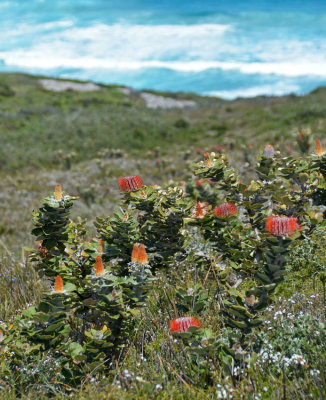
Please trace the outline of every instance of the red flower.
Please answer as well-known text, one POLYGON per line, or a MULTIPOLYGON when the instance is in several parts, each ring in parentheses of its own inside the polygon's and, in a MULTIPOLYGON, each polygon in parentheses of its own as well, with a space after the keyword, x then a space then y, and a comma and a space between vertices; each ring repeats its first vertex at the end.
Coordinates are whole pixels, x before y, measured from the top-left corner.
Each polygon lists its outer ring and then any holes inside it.
POLYGON ((193 317, 180 317, 182 318, 178 318, 171 321, 169 321, 169 325, 170 333, 176 332, 178 333, 183 332, 187 332, 188 328, 192 326, 196 326, 196 327, 200 328, 201 326, 200 322, 193 317))
POLYGON ((214 211, 213 211, 216 216, 220 218, 225 218, 233 215, 237 213, 237 209, 235 205, 231 203, 224 203, 214 209, 214 211))
POLYGON ((192 217, 195 218, 202 218, 207 214, 208 210, 207 211, 208 203, 206 202, 198 202, 194 207, 192 210, 192 217))
POLYGON ((140 176, 136 175, 137 176, 131 176, 123 177, 118 179, 118 184, 122 192, 128 192, 137 191, 143 184, 143 182, 140 176))
POLYGON ((268 216, 270 217, 267 217, 265 227, 266 231, 276 236, 291 236, 296 230, 300 229, 300 226, 297 221, 297 218, 293 217, 268 216))

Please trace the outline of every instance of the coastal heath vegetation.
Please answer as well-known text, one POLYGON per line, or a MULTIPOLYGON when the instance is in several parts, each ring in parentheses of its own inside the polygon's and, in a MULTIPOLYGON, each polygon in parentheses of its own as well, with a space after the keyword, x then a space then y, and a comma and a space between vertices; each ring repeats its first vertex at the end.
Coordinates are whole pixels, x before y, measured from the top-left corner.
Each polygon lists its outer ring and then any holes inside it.
MULTIPOLYGON (((94 160, 81 160, 80 149, 71 149, 69 164, 58 152, 52 166, 41 160, 40 183, 49 180, 53 187, 46 198, 34 198, 42 189, 19 181, 17 165, 7 172, 6 182, 22 190, 12 204, 33 205, 32 224, 30 228, 33 238, 18 232, 19 220, 4 229, 1 239, 0 392, 3 398, 136 398, 165 398, 280 399, 323 398, 325 394, 325 252, 323 244, 326 203, 326 154, 318 137, 300 128, 295 134, 296 148, 287 150, 264 143, 255 155, 250 143, 243 147, 235 142, 211 149, 191 149, 182 142, 175 159, 156 144, 141 161, 124 149, 99 149, 94 160), (248 172, 241 175, 241 163, 232 161, 232 151, 242 156, 248 172), (12 242, 17 231, 16 245, 25 244, 20 255, 12 242), (103 212, 109 200, 112 206, 103 212), (83 175, 84 181, 74 182, 83 175)), ((181 129, 194 129, 192 122, 181 129)), ((27 168, 21 172, 27 176, 32 170, 27 168)))

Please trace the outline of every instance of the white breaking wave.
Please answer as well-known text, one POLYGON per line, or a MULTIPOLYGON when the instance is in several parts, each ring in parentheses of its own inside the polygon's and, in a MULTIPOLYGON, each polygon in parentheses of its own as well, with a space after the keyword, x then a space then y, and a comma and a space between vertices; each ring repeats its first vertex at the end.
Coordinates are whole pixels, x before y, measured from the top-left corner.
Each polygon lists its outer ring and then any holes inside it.
POLYGON ((12 53, 11 61, 14 56, 23 54, 26 58, 41 57, 40 63, 48 56, 69 59, 79 58, 86 55, 90 58, 99 59, 120 60, 177 59, 183 54, 187 54, 188 59, 208 58, 217 51, 222 43, 221 39, 226 32, 230 30, 232 26, 217 24, 179 25, 130 25, 116 24, 112 25, 100 24, 82 28, 70 27, 71 21, 59 21, 52 24, 58 28, 55 32, 47 32, 50 24, 42 24, 34 26, 19 25, 13 29, 6 28, 2 31, 0 26, 0 35, 8 40, 15 39, 17 42, 17 37, 21 35, 21 41, 8 53, 1 52, 1 57, 5 59, 12 53), (31 43, 24 43, 24 36, 30 32, 34 32, 36 36, 31 43))
POLYGON ((6 66, 42 70, 52 70, 60 68, 70 68, 84 70, 99 70, 132 71, 153 68, 160 68, 189 73, 198 73, 212 69, 220 69, 224 71, 235 71, 245 74, 272 74, 290 77, 311 76, 326 77, 326 43, 313 43, 302 41, 294 41, 280 42, 276 40, 243 45, 241 38, 235 27, 229 25, 213 24, 183 25, 147 25, 99 24, 84 28, 74 27, 72 21, 54 21, 33 26, 19 25, 11 30, 0 29, 0 34, 4 42, 14 41, 14 45, 10 46, 10 50, 2 51, 0 46, 0 58, 6 66), (23 40, 26 33, 33 34, 33 40, 23 40))
POLYGON ((130 71, 153 68, 157 68, 168 69, 181 72, 189 72, 197 73, 212 69, 220 69, 226 71, 236 71, 245 74, 275 74, 289 77, 310 76, 315 76, 326 77, 326 63, 315 63, 313 62, 295 65, 291 62, 277 63, 246 63, 230 62, 208 61, 161 61, 157 60, 141 61, 119 60, 102 59, 87 57, 55 57, 45 51, 41 52, 27 52, 24 50, 19 50, 8 52, 0 52, 0 58, 9 66, 41 69, 46 70, 50 69, 65 68, 87 69, 92 70, 96 69, 130 71))
POLYGON ((300 89, 298 85, 290 84, 279 83, 274 85, 266 85, 258 86, 247 88, 240 88, 235 90, 231 90, 211 91, 203 93, 204 95, 217 97, 229 100, 235 99, 239 97, 243 97, 247 98, 254 97, 262 95, 269 95, 280 96, 291 93, 297 93, 300 89))

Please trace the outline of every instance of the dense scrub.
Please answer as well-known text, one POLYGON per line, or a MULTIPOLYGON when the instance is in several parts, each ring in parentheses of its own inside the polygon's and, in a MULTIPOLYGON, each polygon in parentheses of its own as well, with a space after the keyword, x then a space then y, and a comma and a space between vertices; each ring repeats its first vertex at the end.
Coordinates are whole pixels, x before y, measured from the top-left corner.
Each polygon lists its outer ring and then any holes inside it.
MULTIPOLYGON (((325 391, 325 255, 323 241, 326 194, 326 156, 318 141, 313 155, 283 157, 268 144, 257 159, 254 169, 256 176, 246 185, 229 163, 227 156, 220 152, 206 152, 188 166, 185 181, 163 182, 158 186, 135 175, 118 179, 123 194, 121 206, 108 216, 97 217, 91 235, 85 220, 70 218, 76 198, 65 193, 58 185, 33 214, 33 234, 38 242, 36 249, 24 249, 30 254, 19 263, 8 249, 3 270, 4 291, 14 285, 14 291, 3 296, 9 304, 2 309, 0 355, 1 387, 7 399, 28 392, 36 394, 100 398, 226 398, 278 399, 323 398, 325 391), (16 296, 25 295, 21 310, 17 310, 16 296), (24 279, 32 285, 40 285, 37 290, 22 284, 24 279)), ((302 134, 297 138, 303 154, 307 152, 310 136, 302 134)), ((91 189, 85 196, 91 206, 94 194, 91 189)), ((98 164, 105 171, 104 157, 98 164)), ((158 175, 166 168, 158 166, 158 175)))
MULTIPOLYGON (((0 158, 1 170, 12 171, 23 167, 57 166, 59 162, 64 167, 68 167, 72 164, 97 157, 97 153, 103 149, 123 149, 139 159, 148 158, 147 151, 153 151, 157 145, 168 155, 174 157, 176 150, 186 151, 190 146, 207 149, 213 145, 231 148, 230 156, 233 161, 245 158, 252 145, 256 150, 268 142, 277 147, 282 142, 282 154, 294 152, 293 140, 297 131, 310 129, 318 135, 324 134, 326 128, 325 89, 321 88, 306 96, 263 97, 252 99, 240 99, 231 101, 180 93, 156 93, 164 96, 194 101, 198 106, 188 109, 148 109, 139 91, 122 92, 117 86, 102 85, 100 91, 86 92, 69 91, 59 92, 45 90, 41 85, 38 78, 21 74, 0 74, 0 131, 1 135, 0 158)), ((239 169, 242 161, 234 165, 239 169)))

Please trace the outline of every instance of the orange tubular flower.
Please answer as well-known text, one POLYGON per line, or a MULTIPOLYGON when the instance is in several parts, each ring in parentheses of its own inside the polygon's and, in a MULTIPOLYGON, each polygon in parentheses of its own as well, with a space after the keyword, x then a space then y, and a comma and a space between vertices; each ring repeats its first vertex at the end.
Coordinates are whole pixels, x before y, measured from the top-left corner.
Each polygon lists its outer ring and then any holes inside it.
POLYGON ((136 263, 138 259, 139 248, 137 244, 134 244, 131 258, 132 262, 135 262, 136 263))
POLYGON ((213 210, 214 214, 219 218, 226 218, 230 216, 234 215, 237 213, 237 209, 235 205, 231 203, 224 203, 217 207, 213 210))
POLYGON ((118 183, 119 187, 122 192, 131 192, 136 191, 143 186, 143 182, 140 176, 136 175, 137 176, 131 176, 123 177, 118 179, 118 183))
POLYGON ((317 155, 321 155, 324 154, 323 147, 322 149, 321 143, 319 139, 317 139, 316 142, 316 147, 315 152, 317 155))
POLYGON ((58 293, 62 293, 64 290, 63 281, 60 275, 57 275, 55 279, 54 292, 58 293))
POLYGON ((95 269, 95 275, 99 277, 104 275, 105 272, 101 256, 99 254, 96 258, 94 269, 95 269))
POLYGON ((270 217, 267 217, 265 227, 266 231, 270 233, 275 236, 291 236, 295 231, 300 229, 300 226, 297 221, 297 218, 293 217, 268 216, 270 217))
POLYGON ((55 190, 55 200, 57 201, 61 201, 62 199, 62 189, 60 185, 56 185, 55 190))
POLYGON ((142 244, 141 243, 138 250, 137 261, 138 263, 142 265, 144 265, 148 264, 148 260, 147 255, 145 248, 146 247, 142 244))
POLYGON ((169 321, 169 325, 170 333, 178 333, 187 332, 188 328, 192 326, 197 326, 195 327, 201 328, 201 324, 198 320, 193 317, 180 317, 182 318, 178 318, 171 321, 169 321))
POLYGON ((273 145, 267 144, 264 149, 262 155, 267 158, 273 158, 274 156, 274 147, 272 146, 273 145))
POLYGON ((207 206, 208 208, 208 203, 206 202, 198 202, 194 207, 192 211, 192 217, 195 218, 202 218, 208 213, 207 206))

